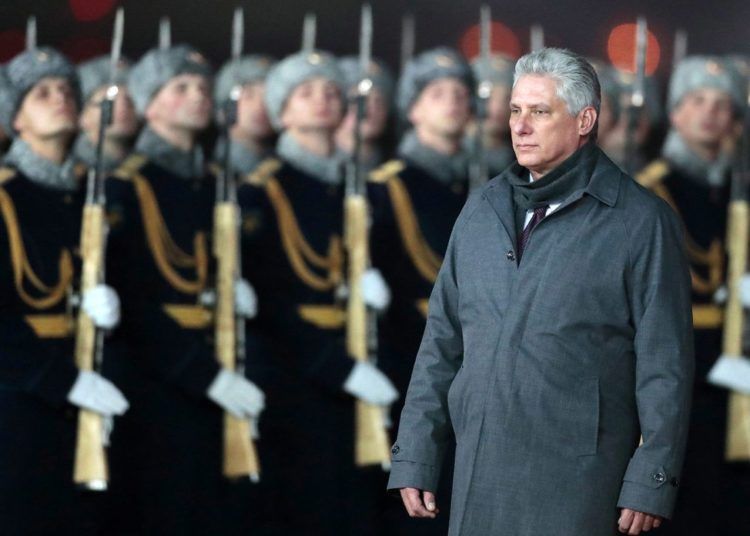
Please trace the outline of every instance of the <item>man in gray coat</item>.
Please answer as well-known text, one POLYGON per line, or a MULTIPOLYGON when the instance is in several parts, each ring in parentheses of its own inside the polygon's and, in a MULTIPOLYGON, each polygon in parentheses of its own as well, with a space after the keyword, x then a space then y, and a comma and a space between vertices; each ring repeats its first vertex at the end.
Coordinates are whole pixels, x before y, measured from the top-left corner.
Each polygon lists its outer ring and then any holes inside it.
POLYGON ((523 57, 516 64, 510 123, 517 162, 470 197, 457 221, 429 303, 429 316, 407 395, 393 457, 389 489, 398 489, 411 516, 433 518, 438 512, 434 492, 451 425, 457 440, 450 534, 487 536, 608 535, 616 530, 633 535, 657 527, 670 516, 678 489, 686 438, 693 367, 690 283, 679 221, 668 205, 626 176, 595 146, 600 97, 599 83, 591 64, 569 51, 545 48, 523 57))

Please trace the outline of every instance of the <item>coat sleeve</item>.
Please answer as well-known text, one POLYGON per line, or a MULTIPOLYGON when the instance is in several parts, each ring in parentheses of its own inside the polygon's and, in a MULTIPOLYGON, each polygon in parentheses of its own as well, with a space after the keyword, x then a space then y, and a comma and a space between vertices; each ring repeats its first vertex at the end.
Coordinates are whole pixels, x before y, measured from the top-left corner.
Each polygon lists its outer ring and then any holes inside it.
POLYGON ((654 200, 653 213, 629 232, 631 268, 628 279, 632 319, 635 330, 634 347, 636 363, 635 370, 635 395, 643 443, 635 450, 624 475, 618 506, 665 517, 671 516, 677 494, 687 438, 694 366, 690 279, 681 225, 675 213, 662 200, 654 200))
POLYGON ((447 252, 430 297, 427 324, 415 363, 400 421, 398 438, 392 449, 393 458, 388 490, 411 487, 435 492, 437 488, 446 445, 450 438, 451 428, 447 399, 448 391, 461 365, 463 358, 463 338, 458 316, 458 304, 459 290, 456 269, 456 243, 459 237, 462 218, 458 218, 447 248, 447 252))

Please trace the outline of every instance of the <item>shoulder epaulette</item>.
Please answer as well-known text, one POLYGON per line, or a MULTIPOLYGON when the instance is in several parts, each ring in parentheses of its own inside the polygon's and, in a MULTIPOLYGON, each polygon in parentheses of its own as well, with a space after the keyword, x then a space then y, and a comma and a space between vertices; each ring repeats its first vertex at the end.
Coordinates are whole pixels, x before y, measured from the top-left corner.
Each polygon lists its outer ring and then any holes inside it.
POLYGON ((277 158, 271 157, 262 161, 253 172, 246 175, 243 181, 244 183, 256 186, 262 186, 266 184, 281 167, 281 161, 277 158))
POLYGON ((369 182, 378 183, 384 183, 386 182, 399 173, 405 168, 404 162, 400 160, 390 160, 371 172, 369 176, 369 182))
POLYGON ((6 166, 2 166, 0 169, 0 186, 8 182, 15 177, 17 172, 14 168, 6 166))
POLYGON ((663 179, 669 172, 669 163, 664 159, 658 159, 648 165, 635 176, 636 180, 638 183, 646 188, 650 189, 654 187, 663 180, 663 179))
POLYGON ((124 180, 130 180, 140 169, 146 163, 147 159, 144 155, 138 154, 133 154, 128 156, 113 173, 114 177, 124 180))

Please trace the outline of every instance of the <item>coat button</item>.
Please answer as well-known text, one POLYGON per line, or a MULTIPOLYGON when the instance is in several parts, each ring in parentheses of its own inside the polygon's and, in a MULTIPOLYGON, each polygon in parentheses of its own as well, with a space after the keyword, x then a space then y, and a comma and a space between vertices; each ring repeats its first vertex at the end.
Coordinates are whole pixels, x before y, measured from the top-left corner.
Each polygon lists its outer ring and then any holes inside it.
POLYGON ((660 472, 657 472, 652 475, 652 479, 659 484, 663 484, 666 480, 666 476, 663 472, 659 471, 660 472))
POLYGON ((396 455, 400 451, 400 447, 398 445, 394 445, 391 450, 392 455, 396 455))
POLYGON ((514 253, 513 250, 509 250, 506 254, 506 258, 510 261, 515 261, 516 258, 514 253))

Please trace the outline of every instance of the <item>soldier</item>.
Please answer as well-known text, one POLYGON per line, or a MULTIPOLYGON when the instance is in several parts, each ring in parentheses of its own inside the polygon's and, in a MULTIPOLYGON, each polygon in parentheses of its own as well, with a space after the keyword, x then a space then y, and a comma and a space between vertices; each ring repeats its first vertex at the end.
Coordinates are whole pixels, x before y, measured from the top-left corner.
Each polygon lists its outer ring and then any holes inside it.
MULTIPOLYGON (((112 356, 106 361, 132 401, 132 411, 113 434, 112 460, 113 516, 111 532, 129 531, 151 534, 229 534, 241 532, 240 514, 234 507, 236 486, 250 486, 250 482, 230 482, 222 476, 222 427, 224 410, 240 418, 255 418, 263 408, 263 393, 241 375, 218 366, 213 343, 211 234, 215 179, 207 170, 196 138, 209 124, 212 112, 209 66, 204 56, 187 45, 150 50, 131 70, 127 83, 136 109, 146 123, 136 143, 134 154, 127 158, 107 183, 108 212, 111 226, 107 275, 123 296, 123 309, 131 316, 110 346, 112 356)), ((239 315, 252 316, 255 310, 255 297, 247 283, 238 285, 235 298, 239 315)))
POLYGON ((619 123, 622 109, 621 102, 621 87, 616 75, 614 67, 598 60, 588 59, 589 63, 593 66, 596 71, 600 83, 601 91, 601 102, 600 113, 598 119, 597 142, 605 151, 610 142, 609 137, 616 128, 619 123))
MULTIPOLYGON (((230 156, 234 173, 245 175, 253 171, 261 161, 270 156, 273 148, 274 132, 267 115, 264 99, 266 77, 274 62, 271 57, 259 55, 242 56, 239 60, 229 61, 218 73, 214 88, 217 120, 220 126, 224 124, 223 105, 229 99, 232 88, 238 84, 243 88, 237 103, 237 116, 229 134, 232 146, 230 156)), ((215 161, 224 164, 226 140, 221 137, 217 142, 214 154, 215 161)))
POLYGON ((683 60, 676 68, 670 82, 668 101, 671 127, 662 151, 662 157, 649 165, 638 175, 638 181, 665 199, 681 217, 687 237, 688 255, 691 267, 696 369, 692 414, 683 480, 673 523, 664 528, 670 534, 738 534, 743 532, 723 532, 721 526, 725 521, 721 488, 726 422, 726 391, 707 384, 706 375, 722 351, 722 311, 714 297, 725 281, 725 241, 731 156, 725 149, 735 132, 736 123, 745 104, 744 86, 732 70, 719 58, 694 56, 683 60))
MULTIPOLYGON (((382 164, 384 160, 384 138, 387 132, 392 104, 394 83, 392 74, 384 62, 373 59, 370 64, 367 74, 373 84, 372 88, 367 97, 365 117, 360 126, 362 138, 360 152, 361 157, 360 162, 367 173, 382 164)), ((336 142, 339 150, 347 155, 351 156, 354 150, 354 131, 356 123, 356 104, 352 103, 348 106, 346 114, 336 133, 336 142)), ((339 59, 339 67, 344 75, 349 98, 355 93, 357 84, 360 78, 359 58, 352 56, 339 59)))
MULTIPOLYGON (((515 61, 502 54, 494 54, 485 60, 479 57, 472 62, 472 67, 476 80, 486 80, 490 82, 492 87, 486 106, 486 115, 482 127, 484 156, 487 162, 488 178, 492 178, 504 170, 515 158, 510 142, 509 120, 510 116, 509 100, 513 81, 513 72, 515 61)), ((474 135, 466 138, 470 151, 474 135)))
MULTIPOLYGON (((81 84, 81 91, 84 104, 79 120, 80 133, 74 145, 74 153, 76 157, 90 167, 96 166, 96 150, 99 134, 101 111, 101 103, 110 84, 110 68, 111 60, 109 56, 103 56, 84 63, 78 67, 78 73, 81 84)), ((108 173, 116 168, 130 152, 131 143, 138 130, 138 119, 127 89, 126 83, 129 64, 122 59, 117 66, 115 82, 118 87, 118 93, 114 103, 112 122, 106 129, 102 155, 103 161, 103 169, 108 173)))
MULTIPOLYGON (((474 81, 470 66, 457 52, 446 48, 437 48, 421 54, 408 63, 399 82, 397 101, 400 113, 407 117, 413 128, 406 134, 399 147, 399 159, 388 162, 372 173, 369 192, 373 207, 372 250, 373 264, 381 269, 393 292, 393 303, 381 322, 382 349, 381 364, 400 392, 406 390, 426 321, 428 299, 454 223, 465 201, 468 185, 468 155, 461 149, 464 131, 470 118, 474 81)), ((394 501, 387 516, 390 532, 416 534, 422 531, 447 533, 447 522, 438 520, 431 526, 410 520, 394 501)), ((446 470, 442 484, 445 498, 450 494, 450 471, 446 470)), ((392 420, 397 424, 401 409, 401 404, 392 406, 392 420)))
MULTIPOLYGON (((266 81, 266 105, 273 125, 281 131, 277 147, 278 158, 264 162, 240 190, 239 198, 243 213, 243 266, 248 278, 258 290, 259 315, 250 338, 264 349, 248 352, 248 369, 266 391, 268 408, 261 423, 260 457, 264 465, 264 480, 268 488, 268 510, 272 512, 271 528, 274 534, 372 534, 375 502, 382 492, 354 462, 354 397, 385 407, 399 396, 385 375, 369 363, 355 363, 345 350, 344 282, 342 157, 335 147, 334 135, 343 115, 346 85, 333 55, 315 49, 288 56, 271 70, 266 81)), ((388 305, 388 290, 377 272, 366 272, 362 284, 365 302, 380 310, 388 305)))
MULTIPOLYGON (((74 359, 73 287, 80 278, 80 262, 77 258, 84 196, 83 166, 78 166, 67 150, 75 134, 79 95, 76 71, 65 57, 52 48, 31 48, 12 59, 7 68, 7 83, 0 102, 0 119, 6 132, 13 133, 14 139, 0 171, 0 476, 0 525, 6 534, 95 533, 94 504, 74 486, 73 473, 78 413, 74 406, 88 409, 106 417, 123 414, 129 406, 119 389, 96 372, 77 369, 74 359)), ((101 285, 84 293, 81 306, 99 328, 111 329, 119 322, 119 299, 111 288, 101 285)))
MULTIPOLYGON (((4 99, 8 97, 5 96, 9 89, 7 86, 8 83, 6 75, 4 66, 0 66, 0 99, 4 99)), ((9 143, 10 137, 8 133, 6 132, 4 127, 0 126, 0 156, 4 155, 7 149, 9 143)))

